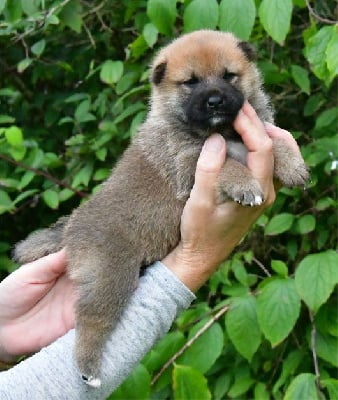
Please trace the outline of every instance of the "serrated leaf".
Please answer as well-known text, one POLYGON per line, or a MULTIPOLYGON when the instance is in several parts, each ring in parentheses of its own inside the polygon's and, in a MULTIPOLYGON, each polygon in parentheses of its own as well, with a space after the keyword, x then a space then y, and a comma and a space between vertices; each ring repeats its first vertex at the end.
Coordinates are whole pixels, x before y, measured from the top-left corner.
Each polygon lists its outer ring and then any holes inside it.
POLYGON ((304 373, 299 375, 292 381, 285 394, 284 400, 297 400, 304 399, 319 400, 318 394, 315 381, 315 375, 308 373, 304 373))
POLYGON ((45 39, 42 39, 34 44, 31 48, 32 53, 36 55, 36 56, 40 56, 43 52, 45 48, 46 44, 46 43, 45 39))
POLYGON ((310 95, 310 82, 309 77, 308 70, 305 69, 297 65, 292 65, 291 68, 291 75, 295 82, 303 92, 309 95, 310 95))
POLYGON ((176 17, 176 0, 148 0, 147 5, 147 14, 150 20, 158 30, 161 33, 170 36, 172 33, 174 24, 176 17))
POLYGON ((194 0, 189 3, 185 9, 183 18, 184 22, 184 31, 189 32, 200 29, 215 29, 218 22, 219 12, 219 6, 216 0, 194 0))
POLYGON ((124 66, 122 61, 118 61, 108 60, 102 64, 100 73, 100 77, 101 81, 110 85, 118 82, 120 78, 121 78, 123 74, 124 66))
POLYGON ((57 209, 59 205, 59 200, 58 193, 55 191, 51 189, 47 189, 42 193, 42 197, 47 206, 53 209, 57 209))
POLYGON ((33 61, 34 60, 30 58, 26 58, 22 60, 17 64, 17 71, 20 73, 24 72, 32 63, 33 61))
POLYGON ((295 218, 296 217, 292 214, 288 213, 281 213, 271 218, 271 219, 266 225, 264 230, 266 235, 277 235, 282 233, 288 231, 291 227, 295 218))
MULTIPOLYGON (((178 358, 178 363, 191 366, 202 373, 205 373, 214 363, 221 354, 223 347, 223 341, 224 341, 222 329, 218 323, 214 323, 211 327, 204 332, 184 353, 181 357, 178 358)), ((191 338, 198 329, 205 325, 206 321, 204 320, 199 325, 198 323, 190 333, 189 338, 191 338)))
POLYGON ((256 8, 254 0, 239 0, 235 1, 231 0, 221 0, 219 7, 219 26, 221 30, 233 32, 236 36, 243 40, 248 40, 251 34, 254 24, 256 16, 256 8))
POLYGON ((11 126, 5 130, 5 135, 7 142, 12 146, 16 146, 14 147, 21 146, 23 141, 23 137, 22 130, 16 126, 11 126))
POLYGON ((259 12, 258 12, 260 20, 264 28, 271 37, 277 42, 282 45, 290 29, 290 25, 292 12, 292 0, 262 0, 262 1, 259 7, 259 12))
POLYGON ((256 300, 252 295, 240 298, 234 298, 231 302, 231 306, 225 317, 225 323, 228 335, 238 352, 250 362, 253 356, 257 350, 261 342, 261 333, 257 322, 256 305, 256 300), (248 331, 251 334, 248 336, 248 331))
POLYGON ((329 297, 338 281, 338 255, 333 249, 325 252, 308 255, 301 261, 296 271, 295 280, 297 290, 302 299, 315 314, 323 303, 324 304, 329 297))
POLYGON ((193 368, 188 366, 176 365, 173 372, 173 378, 174 400, 200 399, 207 400, 211 400, 211 394, 208 388, 207 381, 205 377, 198 371, 193 368))
POLYGON ((270 342, 273 347, 277 345, 287 337, 293 328, 298 318, 300 310, 300 299, 296 290, 294 281, 291 279, 276 278, 267 283, 261 290, 257 299, 257 313, 259 326, 264 335, 270 342))

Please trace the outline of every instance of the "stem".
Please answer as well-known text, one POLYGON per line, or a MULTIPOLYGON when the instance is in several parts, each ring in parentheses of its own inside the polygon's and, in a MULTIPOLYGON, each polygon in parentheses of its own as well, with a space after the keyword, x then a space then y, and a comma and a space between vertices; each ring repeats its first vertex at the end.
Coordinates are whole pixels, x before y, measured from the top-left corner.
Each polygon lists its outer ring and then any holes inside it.
POLYGON ((315 373, 316 379, 316 384, 319 390, 320 386, 319 380, 320 376, 319 367, 318 363, 318 359, 316 351, 316 326, 314 321, 314 317, 310 309, 309 311, 309 315, 312 327, 311 332, 311 347, 313 359, 315 373))
POLYGON ((309 3, 309 0, 305 0, 306 4, 310 14, 317 20, 320 22, 328 24, 337 24, 338 21, 330 20, 322 17, 317 14, 314 10, 309 3))
POLYGON ((189 341, 187 341, 185 345, 176 353, 163 365, 161 369, 155 376, 151 381, 151 385, 154 385, 160 377, 176 360, 179 357, 184 353, 186 349, 190 347, 203 333, 213 325, 213 323, 217 321, 221 316, 227 312, 230 306, 229 305, 225 305, 199 330, 196 333, 189 341))
POLYGON ((2 159, 8 162, 24 169, 25 170, 31 171, 35 173, 36 175, 45 177, 47 179, 60 186, 68 189, 72 191, 79 196, 83 198, 87 197, 87 193, 80 191, 77 190, 73 188, 68 184, 54 177, 48 173, 29 166, 22 163, 18 161, 16 161, 2 154, 0 154, 0 159, 2 159))

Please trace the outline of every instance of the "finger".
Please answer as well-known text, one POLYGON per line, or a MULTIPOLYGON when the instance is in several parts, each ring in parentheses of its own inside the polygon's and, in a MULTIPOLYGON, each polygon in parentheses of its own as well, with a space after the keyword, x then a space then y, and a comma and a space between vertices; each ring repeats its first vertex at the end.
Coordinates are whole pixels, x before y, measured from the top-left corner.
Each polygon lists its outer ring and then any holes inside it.
POLYGON ((253 152, 260 151, 266 147, 264 146, 271 147, 271 140, 266 131, 263 122, 260 120, 252 106, 246 101, 238 114, 235 120, 233 125, 235 129, 239 134, 242 138, 249 152, 253 152))
POLYGON ((64 248, 58 252, 50 254, 35 261, 24 265, 15 272, 21 275, 21 279, 27 283, 46 283, 52 281, 56 279, 65 272, 67 263, 66 262, 66 253, 64 248))
POLYGON ((190 195, 190 199, 200 203, 207 201, 208 202, 214 202, 216 195, 215 188, 220 170, 224 164, 226 153, 226 146, 224 138, 218 134, 212 134, 206 141, 203 147, 197 163, 195 177, 195 183, 190 195))
POLYGON ((294 138, 291 133, 286 130, 280 128, 268 122, 264 123, 267 134, 273 139, 280 139, 285 141, 287 145, 293 149, 296 153, 300 154, 299 146, 294 138))

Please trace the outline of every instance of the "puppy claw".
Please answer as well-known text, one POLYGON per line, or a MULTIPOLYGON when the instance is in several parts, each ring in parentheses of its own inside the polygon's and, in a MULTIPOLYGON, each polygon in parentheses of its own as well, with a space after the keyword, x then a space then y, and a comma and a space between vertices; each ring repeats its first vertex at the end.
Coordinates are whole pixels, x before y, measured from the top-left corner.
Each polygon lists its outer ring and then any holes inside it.
POLYGON ((82 375, 81 377, 84 382, 89 386, 93 387, 94 388, 99 388, 101 385, 101 380, 92 376, 86 377, 88 376, 82 375))

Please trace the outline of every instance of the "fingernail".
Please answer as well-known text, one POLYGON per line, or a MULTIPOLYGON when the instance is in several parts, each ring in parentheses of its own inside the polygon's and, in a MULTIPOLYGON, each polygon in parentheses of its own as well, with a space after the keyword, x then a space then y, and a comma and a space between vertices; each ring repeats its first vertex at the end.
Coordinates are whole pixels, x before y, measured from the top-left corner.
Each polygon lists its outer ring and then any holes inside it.
POLYGON ((203 148, 204 151, 213 152, 217 153, 221 152, 224 147, 224 139, 218 134, 212 134, 205 142, 203 148))

